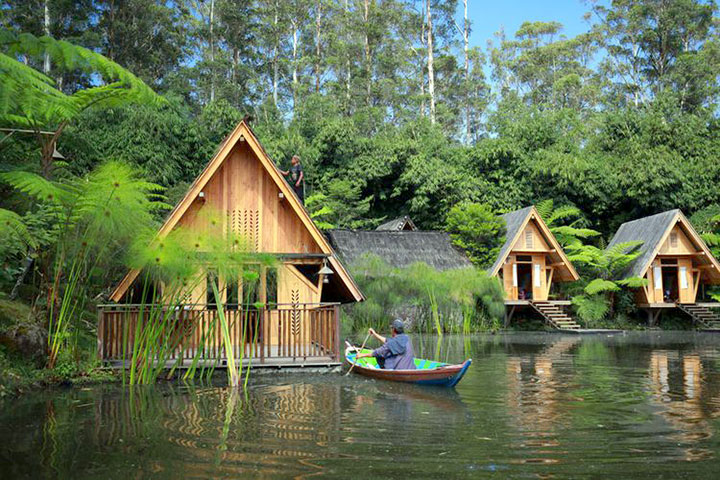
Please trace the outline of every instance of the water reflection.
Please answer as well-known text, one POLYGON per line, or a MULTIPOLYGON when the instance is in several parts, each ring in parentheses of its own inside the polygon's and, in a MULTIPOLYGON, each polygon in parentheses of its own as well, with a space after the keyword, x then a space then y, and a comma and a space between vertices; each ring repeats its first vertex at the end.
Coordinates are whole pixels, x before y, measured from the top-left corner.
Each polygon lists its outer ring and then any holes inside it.
POLYGON ((682 353, 663 351, 656 351, 651 354, 650 378, 652 383, 654 404, 658 407, 659 413, 674 431, 667 436, 682 446, 683 458, 688 461, 706 460, 714 456, 714 451, 700 447, 699 443, 708 439, 714 434, 708 420, 718 415, 717 397, 703 396, 704 380, 704 370, 700 355, 696 353, 682 353))
MULTIPOLYGON (((219 386, 165 385, 127 389, 111 386, 33 394, 0 405, 0 478, 36 477, 107 478, 297 478, 353 476, 403 478, 410 476, 455 478, 497 475, 501 478, 566 478, 614 476, 618 478, 713 477, 719 465, 720 337, 680 335, 593 337, 542 335, 447 338, 440 344, 442 358, 455 363, 472 353, 474 364, 457 390, 426 388, 331 374, 273 374, 255 376, 247 395, 219 386)), ((438 344, 434 337, 420 341, 418 347, 433 352, 438 344)))

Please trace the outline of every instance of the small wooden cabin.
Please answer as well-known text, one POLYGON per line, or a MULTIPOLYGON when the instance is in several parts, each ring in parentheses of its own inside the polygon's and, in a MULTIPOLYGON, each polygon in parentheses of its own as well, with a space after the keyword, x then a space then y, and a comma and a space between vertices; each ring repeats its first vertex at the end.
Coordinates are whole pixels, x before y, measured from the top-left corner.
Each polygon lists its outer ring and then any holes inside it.
POLYGON ((623 278, 636 276, 647 279, 647 285, 637 290, 636 298, 639 306, 646 307, 661 306, 665 304, 692 304, 696 302, 705 285, 713 285, 720 284, 720 265, 704 242, 681 211, 676 209, 621 224, 607 248, 626 242, 642 242, 641 253, 628 268, 623 278))
MULTIPOLYGON (((245 122, 241 122, 226 139, 160 228, 158 237, 162 238, 178 226, 193 231, 240 235, 247 239, 253 252, 272 254, 277 258, 277 267, 260 271, 260 286, 253 301, 267 306, 257 313, 252 328, 261 344, 253 346, 254 352, 264 360, 269 357, 287 357, 291 346, 293 361, 316 357, 339 359, 339 304, 364 300, 362 293, 304 207, 245 122), (209 226, 210 215, 205 212, 219 212, 221 228, 209 226)), ((132 292, 140 271, 131 269, 109 297, 117 304, 101 306, 98 334, 101 359, 116 359, 121 349, 117 337, 122 328, 123 314, 132 309, 132 292)), ((213 315, 213 297, 204 281, 198 281, 184 310, 192 312, 192 321, 208 323, 208 317, 213 315)), ((241 282, 237 279, 220 279, 225 304, 243 299, 241 282)), ((198 275, 202 278, 211 274, 198 265, 198 275)))
POLYGON ((409 216, 405 215, 406 216, 399 217, 382 224, 375 229, 378 231, 416 231, 418 230, 414 223, 409 216))
POLYGON ((578 280, 578 274, 558 242, 533 205, 522 209, 507 213, 501 216, 506 225, 506 237, 495 262, 488 271, 489 276, 498 276, 502 281, 507 301, 548 301, 553 284, 560 282, 569 282, 578 280))

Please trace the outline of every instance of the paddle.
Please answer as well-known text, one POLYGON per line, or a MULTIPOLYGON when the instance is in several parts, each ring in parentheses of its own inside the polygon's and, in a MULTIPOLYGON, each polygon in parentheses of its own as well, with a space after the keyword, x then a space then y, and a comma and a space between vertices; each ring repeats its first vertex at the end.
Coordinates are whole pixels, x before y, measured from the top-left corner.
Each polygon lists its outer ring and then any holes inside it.
POLYGON ((356 354, 355 359, 350 368, 346 374, 346 376, 348 376, 356 364, 358 359, 357 357, 358 353, 364 349, 365 345, 368 340, 370 336, 370 333, 368 333, 359 350, 356 350, 356 354))

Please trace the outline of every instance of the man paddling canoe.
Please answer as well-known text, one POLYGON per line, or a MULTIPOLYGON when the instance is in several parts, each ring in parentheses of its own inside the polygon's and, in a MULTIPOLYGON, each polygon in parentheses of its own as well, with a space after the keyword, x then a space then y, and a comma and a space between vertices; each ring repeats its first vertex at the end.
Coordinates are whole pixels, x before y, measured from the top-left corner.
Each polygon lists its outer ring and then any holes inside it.
POLYGON ((391 324, 391 333, 392 337, 389 339, 378 334, 374 329, 370 328, 367 332, 384 344, 370 353, 359 353, 356 358, 375 357, 379 367, 388 370, 410 370, 415 369, 413 346, 410 339, 404 332, 404 323, 399 319, 395 319, 391 324))

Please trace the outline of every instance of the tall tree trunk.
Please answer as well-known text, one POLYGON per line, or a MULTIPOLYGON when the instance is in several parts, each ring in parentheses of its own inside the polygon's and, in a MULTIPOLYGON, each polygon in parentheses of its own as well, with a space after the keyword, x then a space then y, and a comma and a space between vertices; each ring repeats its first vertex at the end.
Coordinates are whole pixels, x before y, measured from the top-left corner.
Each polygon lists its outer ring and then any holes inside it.
POLYGON ((464 66, 465 88, 465 111, 466 143, 470 145, 471 139, 471 118, 470 95, 470 71, 469 48, 469 31, 468 8, 468 0, 463 0, 464 10, 463 40, 464 48, 464 66))
POLYGON ((278 94, 279 72, 278 51, 279 53, 279 36, 277 31, 279 22, 279 11, 278 13, 279 6, 277 0, 275 3, 275 12, 273 22, 273 33, 275 37, 273 52, 273 57, 272 61, 273 65, 273 81, 272 88, 273 102, 275 107, 278 108, 278 94))
MULTIPOLYGON (((44 0, 44 32, 46 36, 50 37, 50 21, 49 4, 49 0, 44 0)), ((44 55, 43 69, 43 73, 46 75, 49 75, 51 66, 49 53, 46 52, 44 55)))
MULTIPOLYGON (((420 70, 420 91, 421 97, 420 112, 420 116, 423 117, 426 115, 426 109, 425 86, 425 80, 424 75, 425 67, 422 61, 424 54, 420 53, 418 56, 419 60, 420 70)), ((421 22, 421 44, 423 48, 426 48, 425 20, 423 19, 421 22)), ((421 16, 424 17, 424 9, 421 16)))
POLYGON ((435 112, 435 91, 434 74, 433 41, 433 33, 431 7, 431 0, 426 0, 427 18, 427 44, 428 66, 428 91, 430 103, 430 120, 433 125, 436 121, 435 112))
POLYGON ((346 112, 348 115, 350 111, 351 91, 351 66, 350 51, 349 47, 350 43, 349 4, 349 0, 345 0, 344 8, 345 10, 345 21, 346 57, 345 87, 346 92, 346 112))
POLYGON ((214 12, 215 0, 211 0, 210 7, 209 23, 209 27, 210 59, 211 64, 210 67, 210 102, 213 102, 215 98, 215 63, 215 54, 214 31, 214 12))
POLYGON ((316 4, 315 43, 315 61, 314 65, 315 75, 315 92, 318 93, 320 85, 320 72, 321 50, 321 30, 322 4, 322 0, 317 0, 316 4))
POLYGON ((364 0, 364 15, 363 17, 365 25, 364 45, 365 59, 367 81, 366 92, 366 104, 371 105, 372 83, 372 61, 368 29, 369 31, 369 0, 364 0))
POLYGON ((297 103, 298 79, 297 55, 298 49, 298 25, 296 19, 291 22, 293 28, 292 39, 292 88, 293 106, 293 110, 295 110, 297 103))

